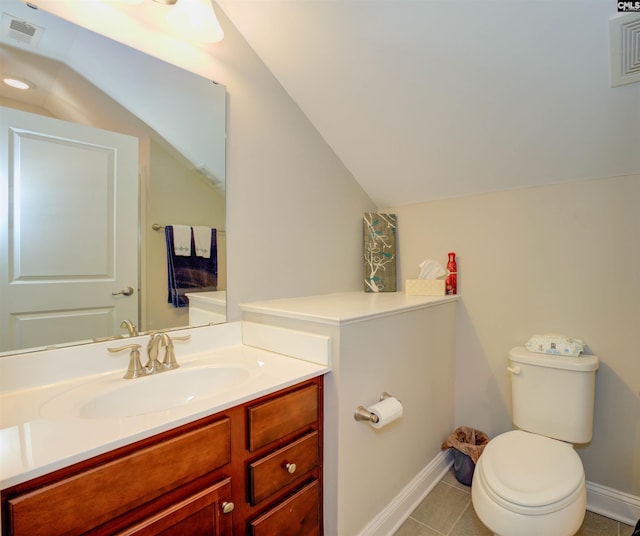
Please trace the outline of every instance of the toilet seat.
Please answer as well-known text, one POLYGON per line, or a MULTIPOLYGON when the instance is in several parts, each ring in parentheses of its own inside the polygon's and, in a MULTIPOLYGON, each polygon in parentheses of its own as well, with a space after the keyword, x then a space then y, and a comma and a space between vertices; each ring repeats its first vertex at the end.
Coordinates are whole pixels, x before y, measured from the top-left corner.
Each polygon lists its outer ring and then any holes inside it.
POLYGON ((560 441, 519 430, 503 433, 491 440, 481 455, 476 471, 488 496, 502 507, 513 512, 528 515, 541 515, 557 511, 572 503, 583 492, 585 485, 584 469, 581 460, 571 445, 560 441))

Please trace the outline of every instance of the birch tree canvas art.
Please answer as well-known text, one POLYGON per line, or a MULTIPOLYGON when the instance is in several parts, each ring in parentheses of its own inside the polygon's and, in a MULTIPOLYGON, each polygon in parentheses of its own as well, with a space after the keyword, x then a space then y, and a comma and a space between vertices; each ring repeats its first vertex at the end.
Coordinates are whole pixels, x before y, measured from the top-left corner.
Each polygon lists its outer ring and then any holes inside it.
POLYGON ((364 292, 393 292, 397 291, 396 272, 396 247, 397 215, 391 214, 365 213, 363 221, 364 255, 364 292))

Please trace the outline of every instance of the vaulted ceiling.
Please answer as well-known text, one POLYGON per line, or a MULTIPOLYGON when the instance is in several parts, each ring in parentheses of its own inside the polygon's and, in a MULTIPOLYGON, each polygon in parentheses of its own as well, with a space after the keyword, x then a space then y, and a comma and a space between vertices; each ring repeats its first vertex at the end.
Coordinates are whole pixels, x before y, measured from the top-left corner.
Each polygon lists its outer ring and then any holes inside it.
POLYGON ((640 83, 610 87, 609 18, 616 16, 616 2, 608 0, 216 0, 220 7, 380 208, 443 198, 584 179, 640 173, 640 83))
MULTIPOLYGON (((215 0, 223 27, 233 24, 304 113, 380 209, 444 198, 570 181, 640 173, 640 83, 611 87, 609 20, 619 17, 614 0, 215 0)), ((68 17, 89 27, 99 18, 90 4, 83 19, 75 5, 68 17)), ((142 25, 130 33, 155 51, 163 34, 145 39, 142 25)), ((57 14, 63 4, 54 0, 38 0, 41 5, 57 14)), ((207 52, 192 48, 187 55, 196 56, 207 52)), ((140 6, 113 5, 122 7, 137 13, 140 6)), ((2 0, 3 6, 15 4, 23 1, 2 0)), ((144 5, 154 12, 154 3, 148 0, 144 5)), ((168 48, 178 54, 185 52, 176 46, 168 48)))

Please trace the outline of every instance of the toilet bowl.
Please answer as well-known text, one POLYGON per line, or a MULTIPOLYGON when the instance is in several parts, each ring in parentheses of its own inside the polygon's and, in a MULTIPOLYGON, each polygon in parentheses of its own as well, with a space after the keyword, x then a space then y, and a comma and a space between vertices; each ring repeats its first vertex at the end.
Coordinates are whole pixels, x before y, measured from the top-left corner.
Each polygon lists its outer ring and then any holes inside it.
POLYGON ((515 430, 498 435, 487 445, 477 463, 472 484, 472 500, 476 513, 486 526, 498 536, 572 536, 578 531, 584 518, 586 506, 586 485, 584 471, 581 461, 571 444, 525 431, 515 430))

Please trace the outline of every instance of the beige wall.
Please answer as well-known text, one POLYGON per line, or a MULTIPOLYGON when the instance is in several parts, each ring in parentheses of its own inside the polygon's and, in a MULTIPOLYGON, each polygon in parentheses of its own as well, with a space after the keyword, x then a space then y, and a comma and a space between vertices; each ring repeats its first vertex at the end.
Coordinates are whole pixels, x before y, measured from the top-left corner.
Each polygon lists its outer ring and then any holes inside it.
POLYGON ((456 423, 478 427, 493 436, 510 428, 509 376, 504 372, 508 348, 523 343, 534 333, 558 332, 585 339, 590 352, 599 356, 602 364, 597 374, 594 438, 590 445, 579 449, 589 481, 636 496, 640 495, 640 356, 638 340, 640 321, 640 175, 635 175, 444 200, 390 209, 398 214, 400 279, 417 277, 419 261, 429 257, 445 263, 448 250, 458 254, 459 292, 456 389, 456 423))
POLYGON ((216 47, 215 54, 218 64, 212 77, 226 86, 228 95, 227 161, 228 317, 231 321, 241 319, 238 303, 262 299, 291 297, 361 289, 361 258, 362 212, 375 210, 375 205, 253 51, 220 11, 221 22, 225 28, 225 39, 216 47))
POLYGON ((325 431, 332 436, 325 448, 325 463, 326 473, 336 466, 335 474, 325 474, 325 531, 327 535, 342 535, 373 534, 364 530, 389 505, 400 496, 406 497, 409 486, 418 486, 416 480, 440 454, 442 442, 453 429, 454 401, 454 375, 455 321, 458 302, 448 303, 343 326, 341 330, 339 352, 332 354, 337 371, 325 379, 325 431), (374 430, 367 425, 355 422, 352 413, 358 405, 376 402, 376 397, 385 391, 398 398, 403 404, 403 415, 401 419, 380 430, 374 430), (334 455, 336 464, 330 463, 334 455))
POLYGON ((190 169, 153 141, 150 145, 150 161, 148 177, 144 177, 142 191, 146 212, 144 219, 146 223, 141 233, 144 243, 143 247, 146 252, 144 269, 145 279, 142 285, 143 314, 142 329, 147 330, 186 326, 189 322, 188 308, 176 308, 167 302, 167 262, 164 230, 154 231, 150 228, 154 222, 163 225, 176 224, 211 227, 220 230, 217 236, 218 250, 218 290, 226 289, 226 237, 225 233, 226 217, 224 192, 220 190, 200 174, 190 169))

